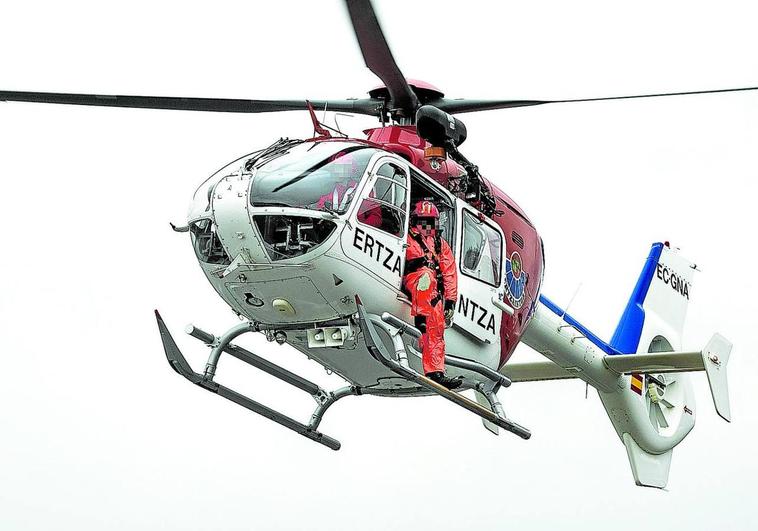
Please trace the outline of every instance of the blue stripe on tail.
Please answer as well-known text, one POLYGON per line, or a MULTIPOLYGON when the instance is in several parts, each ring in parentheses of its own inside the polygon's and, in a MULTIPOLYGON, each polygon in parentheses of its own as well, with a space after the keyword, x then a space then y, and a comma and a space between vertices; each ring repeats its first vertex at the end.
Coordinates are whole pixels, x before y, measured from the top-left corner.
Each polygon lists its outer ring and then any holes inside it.
POLYGON ((545 296, 544 295, 540 295, 539 299, 542 304, 557 315, 561 316, 565 322, 573 327, 589 340, 592 343, 606 353, 610 355, 621 354, 621 352, 617 351, 607 343, 602 340, 574 318, 559 307, 545 296))
POLYGON ((575 328, 592 343, 608 355, 614 355, 636 353, 639 344, 645 316, 643 305, 664 246, 664 243, 654 243, 635 287, 609 344, 605 342, 583 325, 542 294, 539 299, 543 305, 554 313, 562 317, 565 322, 575 328))
POLYGON ((645 317, 645 313, 642 306, 647 295, 657 265, 661 255, 664 243, 654 243, 635 287, 619 322, 610 342, 611 346, 621 353, 636 353, 638 348, 645 317))

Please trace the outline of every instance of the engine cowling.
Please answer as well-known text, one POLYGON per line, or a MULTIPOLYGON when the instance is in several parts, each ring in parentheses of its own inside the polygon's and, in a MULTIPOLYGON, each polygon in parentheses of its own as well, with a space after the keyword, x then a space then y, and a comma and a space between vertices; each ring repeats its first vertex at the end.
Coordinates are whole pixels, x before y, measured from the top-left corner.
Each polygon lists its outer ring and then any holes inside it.
POLYGON ((416 117, 416 127, 419 136, 434 146, 445 147, 451 143, 456 147, 460 146, 465 140, 467 136, 466 126, 463 122, 451 115, 431 105, 424 105, 417 110, 416 117))

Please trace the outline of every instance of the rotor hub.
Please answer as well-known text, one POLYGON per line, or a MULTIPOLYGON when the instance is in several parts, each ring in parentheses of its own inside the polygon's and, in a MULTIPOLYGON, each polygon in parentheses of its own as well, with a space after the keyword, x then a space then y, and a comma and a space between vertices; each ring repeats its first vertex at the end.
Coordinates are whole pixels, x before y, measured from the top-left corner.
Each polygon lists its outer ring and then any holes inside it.
MULTIPOLYGON (((434 100, 444 97, 444 93, 439 89, 433 85, 424 81, 407 78, 406 81, 418 98, 422 105, 434 100)), ((368 91, 368 95, 372 98, 377 98, 389 101, 390 97, 388 88, 383 84, 368 91)))

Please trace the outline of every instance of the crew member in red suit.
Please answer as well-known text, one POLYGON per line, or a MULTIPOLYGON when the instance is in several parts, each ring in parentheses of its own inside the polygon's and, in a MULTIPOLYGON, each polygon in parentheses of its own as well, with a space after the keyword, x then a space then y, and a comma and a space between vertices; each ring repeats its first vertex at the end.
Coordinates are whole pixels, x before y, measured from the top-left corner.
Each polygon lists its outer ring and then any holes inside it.
POLYGON ((350 153, 343 150, 331 156, 321 168, 321 172, 326 172, 334 184, 333 188, 319 198, 316 204, 316 210, 330 210, 343 213, 354 196, 361 176, 363 172, 363 168, 350 153))
POLYGON ((425 375, 434 381, 450 389, 455 389, 461 385, 461 379, 446 377, 444 370, 445 351, 444 338, 446 319, 452 319, 457 298, 457 270, 453 254, 448 244, 441 236, 439 225, 439 212, 435 204, 428 200, 422 200, 416 204, 411 216, 411 226, 407 240, 404 285, 411 298, 412 305, 411 312, 415 320, 415 325, 422 333, 420 344, 422 351, 422 362, 425 375))

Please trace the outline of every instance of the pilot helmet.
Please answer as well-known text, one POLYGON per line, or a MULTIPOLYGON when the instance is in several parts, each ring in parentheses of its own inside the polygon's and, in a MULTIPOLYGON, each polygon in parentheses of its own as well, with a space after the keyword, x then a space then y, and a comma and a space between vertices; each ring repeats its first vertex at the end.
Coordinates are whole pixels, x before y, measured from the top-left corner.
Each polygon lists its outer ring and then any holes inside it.
POLYGON ((438 227, 440 214, 438 209, 432 201, 428 200, 422 200, 417 202, 411 214, 411 225, 423 234, 434 234, 434 233, 438 227))

